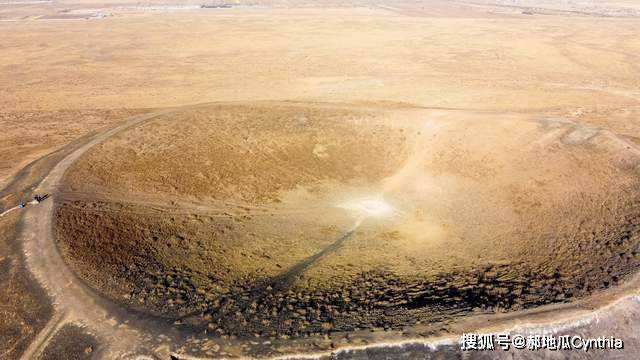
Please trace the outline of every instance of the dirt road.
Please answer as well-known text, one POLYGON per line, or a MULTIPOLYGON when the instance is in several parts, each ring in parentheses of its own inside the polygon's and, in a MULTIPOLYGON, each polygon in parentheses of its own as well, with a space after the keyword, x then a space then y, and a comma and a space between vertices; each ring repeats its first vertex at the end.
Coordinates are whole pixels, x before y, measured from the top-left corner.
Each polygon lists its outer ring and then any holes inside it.
MULTIPOLYGON (((117 358, 132 351, 144 353, 145 349, 160 332, 169 329, 160 323, 147 324, 142 328, 155 329, 155 331, 141 333, 132 323, 142 325, 143 319, 111 306, 81 283, 67 267, 60 256, 52 239, 51 220, 55 201, 46 201, 37 206, 33 206, 24 217, 22 224, 21 240, 23 244, 29 268, 53 298, 56 314, 23 355, 25 359, 37 358, 56 331, 66 323, 75 322, 86 325, 96 334, 98 338, 109 346, 104 348, 103 356, 107 358, 117 358)), ((133 117, 122 125, 91 138, 86 144, 70 154, 59 163, 55 167, 43 180, 35 192, 53 194, 54 198, 64 172, 75 160, 96 144, 125 129, 132 127, 167 111, 156 112, 156 113, 133 117)), ((161 351, 155 351, 159 355, 163 355, 161 351)))

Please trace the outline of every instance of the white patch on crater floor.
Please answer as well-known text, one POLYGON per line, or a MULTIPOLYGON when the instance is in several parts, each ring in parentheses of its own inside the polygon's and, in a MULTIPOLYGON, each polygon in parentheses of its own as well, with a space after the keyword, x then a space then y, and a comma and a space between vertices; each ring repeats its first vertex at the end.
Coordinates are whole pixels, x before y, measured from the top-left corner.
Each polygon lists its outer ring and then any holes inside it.
POLYGON ((357 214, 361 216, 365 216, 380 217, 392 215, 395 211, 395 209, 383 199, 379 198, 368 198, 362 199, 354 200, 338 205, 338 207, 352 211, 357 214))

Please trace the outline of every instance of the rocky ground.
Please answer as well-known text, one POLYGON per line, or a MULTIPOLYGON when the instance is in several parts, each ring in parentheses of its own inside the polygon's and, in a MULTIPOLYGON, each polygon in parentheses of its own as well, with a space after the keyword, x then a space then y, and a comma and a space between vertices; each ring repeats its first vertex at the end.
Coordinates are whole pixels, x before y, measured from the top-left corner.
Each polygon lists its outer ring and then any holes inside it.
POLYGON ((94 359, 99 347, 97 339, 81 327, 74 325, 66 325, 59 329, 41 355, 39 359, 43 360, 74 359, 72 360, 94 359))

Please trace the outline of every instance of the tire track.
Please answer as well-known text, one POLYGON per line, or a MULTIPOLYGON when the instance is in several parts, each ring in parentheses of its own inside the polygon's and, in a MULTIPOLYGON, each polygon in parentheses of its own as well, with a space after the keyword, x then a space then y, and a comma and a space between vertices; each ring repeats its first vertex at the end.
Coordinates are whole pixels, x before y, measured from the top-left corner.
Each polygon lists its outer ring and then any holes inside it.
MULTIPOLYGON (((78 322, 91 327, 104 342, 106 358, 117 358, 133 349, 140 349, 157 340, 159 335, 164 332, 169 342, 175 340, 180 336, 163 323, 120 308, 103 299, 83 284, 67 266, 57 250, 52 234, 52 219, 55 201, 50 201, 35 207, 25 214, 18 239, 22 242, 28 268, 53 299, 55 314, 24 355, 24 359, 34 358, 45 348, 57 328, 67 322, 78 322), (137 329, 145 329, 144 335, 137 329), (156 331, 145 331, 153 328, 156 331)), ((123 124, 88 139, 86 143, 64 157, 39 184, 35 191, 52 194, 53 200, 60 186, 63 176, 70 165, 92 147, 125 130, 161 115, 171 112, 171 109, 132 117, 123 124)), ((168 355, 168 349, 156 355, 168 355)))

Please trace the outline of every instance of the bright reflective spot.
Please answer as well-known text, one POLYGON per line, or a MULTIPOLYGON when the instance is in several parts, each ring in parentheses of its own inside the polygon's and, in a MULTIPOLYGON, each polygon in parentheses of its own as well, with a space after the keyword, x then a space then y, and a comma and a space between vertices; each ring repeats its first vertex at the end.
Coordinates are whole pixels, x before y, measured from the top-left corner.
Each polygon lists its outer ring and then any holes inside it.
POLYGON ((359 215, 372 216, 378 217, 390 215, 394 213, 394 208, 382 199, 359 199, 361 200, 356 200, 343 204, 339 205, 340 208, 351 210, 358 213, 359 215))

